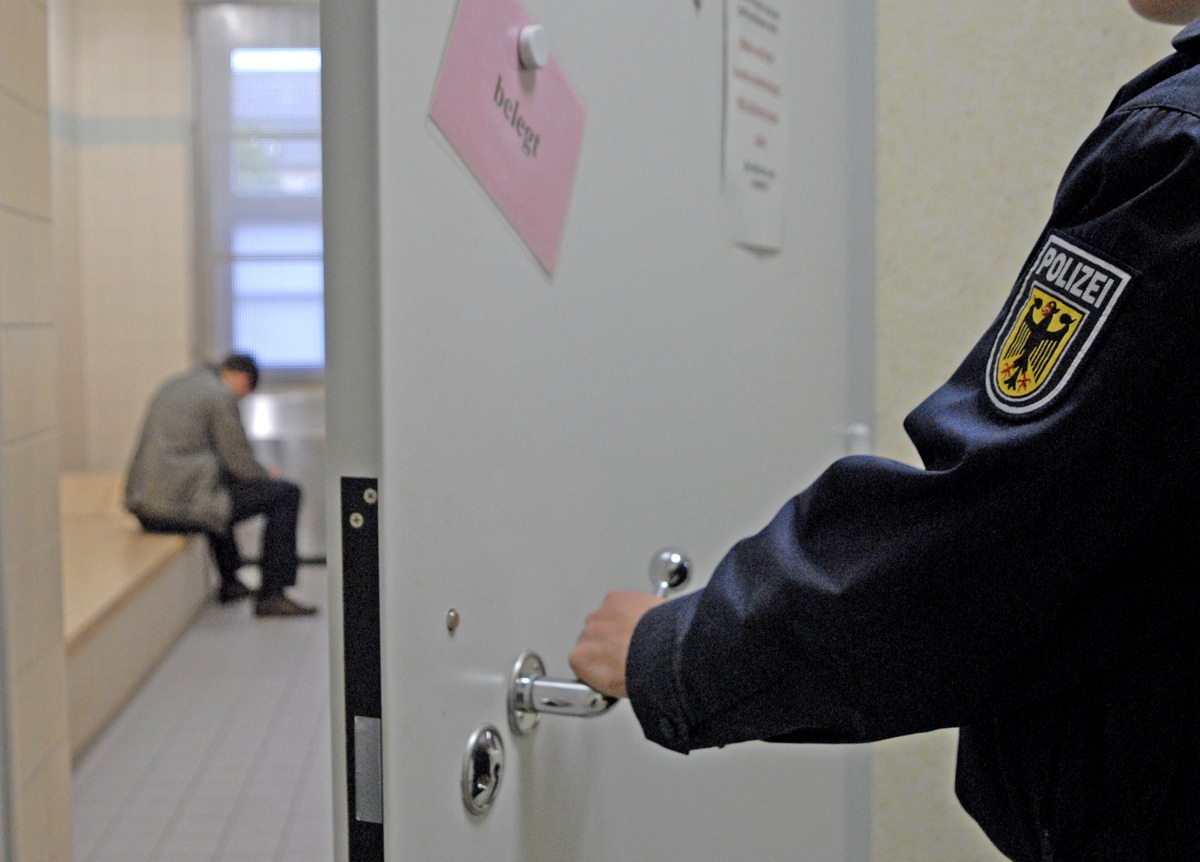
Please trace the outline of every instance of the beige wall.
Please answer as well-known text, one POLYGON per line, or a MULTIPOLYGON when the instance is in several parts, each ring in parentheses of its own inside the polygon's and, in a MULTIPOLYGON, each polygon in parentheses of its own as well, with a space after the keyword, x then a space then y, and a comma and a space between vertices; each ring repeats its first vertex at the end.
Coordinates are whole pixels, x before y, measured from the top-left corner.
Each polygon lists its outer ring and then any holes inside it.
POLYGON ((70 788, 65 693, 65 653, 62 640, 57 501, 58 440, 55 397, 56 319, 51 269, 51 204, 47 62, 47 6, 36 0, 0 0, 0 375, 0 594, 4 708, 0 723, 6 743, 2 799, 6 801, 0 856, 10 854, 15 861, 71 859, 70 788))
MULTIPOLYGON (((1136 19, 1122 0, 999 5, 981 0, 877 0, 878 41, 877 376, 877 440, 879 453, 915 462, 915 453, 899 426, 905 414, 947 377, 997 313, 1046 218, 1057 182, 1073 151, 1101 115, 1117 86, 1170 50, 1171 30, 1136 19)), ((953 800, 952 784, 955 732, 943 732, 876 745, 873 811, 873 858, 879 862, 968 862, 1001 859, 953 800)))

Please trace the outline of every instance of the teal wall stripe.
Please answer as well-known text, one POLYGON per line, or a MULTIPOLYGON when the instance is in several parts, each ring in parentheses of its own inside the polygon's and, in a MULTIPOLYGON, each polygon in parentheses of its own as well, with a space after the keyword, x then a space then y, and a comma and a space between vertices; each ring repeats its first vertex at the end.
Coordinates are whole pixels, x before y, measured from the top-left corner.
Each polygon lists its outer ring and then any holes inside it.
POLYGON ((188 118, 181 116, 79 116, 60 109, 52 109, 50 113, 50 127, 52 135, 59 139, 83 146, 139 145, 162 146, 182 145, 190 139, 190 124, 188 118))

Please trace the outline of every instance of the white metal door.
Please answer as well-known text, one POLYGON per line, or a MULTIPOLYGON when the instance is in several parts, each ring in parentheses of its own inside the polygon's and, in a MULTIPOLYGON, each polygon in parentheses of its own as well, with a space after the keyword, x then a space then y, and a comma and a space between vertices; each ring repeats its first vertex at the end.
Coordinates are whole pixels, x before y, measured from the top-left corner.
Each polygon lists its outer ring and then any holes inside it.
POLYGON ((548 278, 426 118, 456 5, 454 0, 352 0, 324 9, 329 476, 378 476, 383 645, 384 818, 388 860, 822 860, 865 859, 868 788, 860 754, 843 748, 749 745, 680 757, 645 742, 627 704, 595 720, 546 716, 532 735, 518 739, 506 725, 506 678, 519 652, 536 649, 552 676, 570 676, 565 659, 586 614, 610 588, 645 588, 650 556, 666 544, 690 554, 698 586, 733 542, 758 528, 843 448, 846 424, 863 416, 854 338, 870 330, 869 304, 854 306, 850 283, 870 255, 869 210, 855 206, 872 148, 855 134, 869 95, 855 84, 850 67, 864 36, 841 0, 819 0, 788 10, 792 126, 784 246, 778 254, 753 253, 730 242, 720 202, 724 9, 716 0, 639 3, 525 2, 587 107, 586 133, 556 271, 548 278), (484 816, 468 815, 460 799, 460 772, 468 736, 488 723, 501 730, 507 761, 495 806, 484 816), (452 633, 445 622, 451 608, 461 621, 452 633))

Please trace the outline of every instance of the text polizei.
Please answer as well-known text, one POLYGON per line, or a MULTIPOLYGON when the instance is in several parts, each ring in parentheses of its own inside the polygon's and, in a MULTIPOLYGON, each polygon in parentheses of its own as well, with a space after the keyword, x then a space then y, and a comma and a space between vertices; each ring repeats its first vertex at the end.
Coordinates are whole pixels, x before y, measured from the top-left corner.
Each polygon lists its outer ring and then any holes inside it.
POLYGON ((1033 269, 1033 275, 1092 306, 1097 308, 1103 305, 1107 295, 1116 282, 1113 275, 1073 254, 1067 249, 1055 243, 1047 243, 1033 269))

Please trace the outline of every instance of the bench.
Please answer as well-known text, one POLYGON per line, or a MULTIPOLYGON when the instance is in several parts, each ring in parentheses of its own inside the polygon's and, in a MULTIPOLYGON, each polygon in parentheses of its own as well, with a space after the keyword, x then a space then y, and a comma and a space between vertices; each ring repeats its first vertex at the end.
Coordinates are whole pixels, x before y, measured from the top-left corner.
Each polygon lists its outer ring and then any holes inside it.
POLYGON ((67 657, 68 709, 72 758, 76 761, 129 700, 193 620, 209 596, 206 541, 201 537, 144 533, 135 518, 123 510, 120 502, 124 477, 108 473, 67 473, 60 475, 61 558, 64 630, 67 657))

